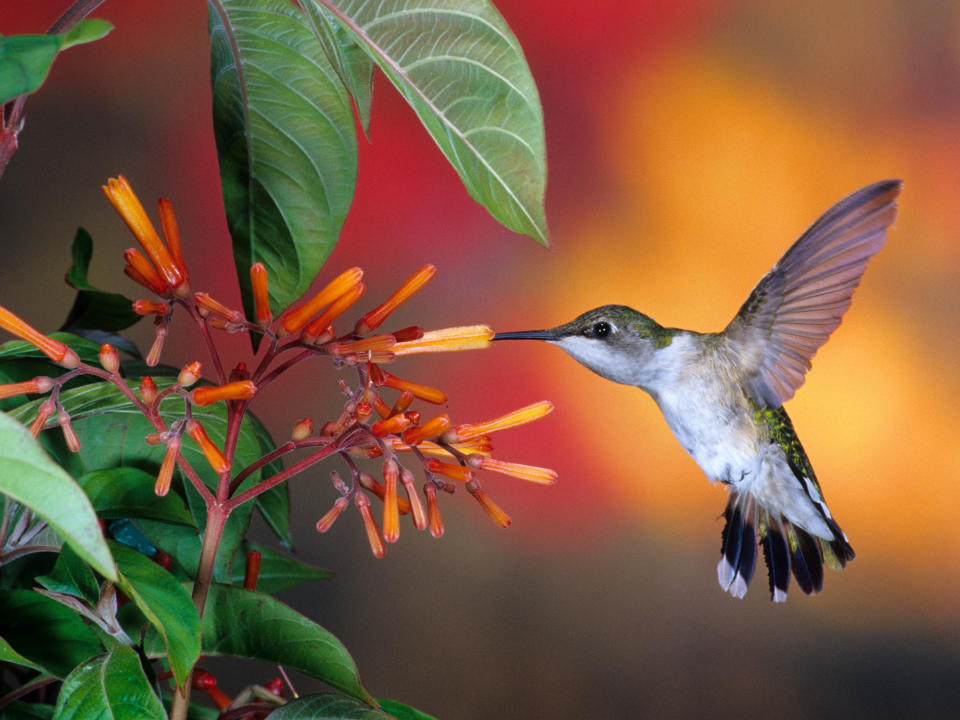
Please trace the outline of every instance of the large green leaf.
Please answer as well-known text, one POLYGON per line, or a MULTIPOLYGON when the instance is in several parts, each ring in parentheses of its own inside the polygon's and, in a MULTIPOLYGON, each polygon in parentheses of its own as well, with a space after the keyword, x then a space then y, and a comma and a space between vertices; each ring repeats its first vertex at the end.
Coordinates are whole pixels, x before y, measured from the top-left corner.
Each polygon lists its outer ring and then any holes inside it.
POLYGON ((153 691, 135 652, 122 645, 116 645, 104 654, 91 658, 78 667, 65 679, 58 697, 54 716, 56 720, 87 720, 91 718, 100 718, 112 720, 165 720, 167 716, 162 704, 153 691))
POLYGON ((307 289, 333 249, 352 200, 356 181, 357 153, 353 119, 347 93, 329 62, 322 47, 298 9, 286 0, 210 0, 210 22, 214 126, 228 226, 233 240, 234 257, 246 312, 252 317, 252 299, 249 270, 252 263, 263 262, 269 274, 270 307, 276 315, 307 289))
POLYGON ((42 85, 58 53, 74 45, 95 41, 103 37, 111 31, 113 27, 109 22, 99 19, 84 19, 67 32, 59 35, 25 35, 0 37, 0 105, 18 96, 34 92, 42 85))
POLYGON ((91 570, 69 546, 65 546, 59 554, 53 569, 48 575, 38 577, 37 581, 50 591, 70 594, 86 600, 89 605, 96 606, 100 595, 100 586, 91 570))
POLYGON ((188 592, 165 570, 138 552, 117 543, 111 543, 120 573, 118 585, 136 604, 162 638, 177 685, 183 685, 200 653, 200 617, 188 592))
POLYGON ((116 580, 116 569, 89 500, 75 481, 48 456, 24 426, 7 415, 0 413, 0 492, 27 506, 46 521, 86 562, 108 579, 116 580))
POLYGON ((435 718, 398 701, 386 699, 379 699, 381 710, 382 710, 398 720, 435 720, 435 718))
POLYGON ((92 240, 88 232, 79 227, 71 246, 72 264, 65 277, 66 283, 78 291, 73 305, 63 326, 62 330, 96 330, 114 332, 130 327, 142 318, 132 310, 132 302, 121 294, 104 291, 89 284, 88 272, 93 250, 92 240))
POLYGON ((30 590, 11 590, 0 593, 0 635, 14 651, 33 664, 60 678, 65 677, 76 666, 88 658, 103 651, 96 635, 75 612, 56 601, 30 590))
POLYGON ((403 95, 461 178, 469 194, 503 224, 548 246, 546 221, 543 208, 546 180, 546 166, 543 118, 537 90, 518 41, 492 4, 484 0, 306 0, 323 6, 347 30, 403 95))
POLYGON ((53 716, 54 706, 39 704, 34 704, 17 701, 3 707, 3 720, 51 720, 53 716))
POLYGON ((274 711, 268 716, 270 720, 393 720, 394 716, 360 703, 355 699, 329 693, 300 697, 274 711))
POLYGON ((194 521, 182 498, 173 491, 160 498, 154 492, 155 476, 132 466, 95 471, 84 475, 76 480, 89 498, 97 514, 104 519, 137 518, 147 518, 176 524, 193 525, 194 521))
MULTIPOLYGON (((213 583, 208 595, 203 618, 203 655, 232 656, 259 659, 303 672, 352 697, 374 706, 375 702, 361 685, 355 663, 344 646, 328 631, 271 596, 237 587, 213 583)), ((148 635, 145 646, 149 656, 163 654, 155 636, 148 635)))

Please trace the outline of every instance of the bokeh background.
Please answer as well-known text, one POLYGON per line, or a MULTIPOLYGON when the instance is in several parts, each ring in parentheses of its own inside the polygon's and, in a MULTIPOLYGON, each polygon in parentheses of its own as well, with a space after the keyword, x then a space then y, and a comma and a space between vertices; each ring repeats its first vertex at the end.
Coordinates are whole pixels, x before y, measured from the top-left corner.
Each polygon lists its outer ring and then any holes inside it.
MULTIPOLYGON (((670 326, 720 330, 788 244, 826 208, 859 186, 888 177, 904 178, 900 216, 886 248, 872 261, 844 323, 818 355, 805 385, 788 407, 834 511, 858 554, 843 574, 829 573, 822 595, 806 598, 794 589, 784 607, 769 603, 763 569, 741 602, 721 592, 715 580, 725 490, 709 485, 642 392, 595 377, 553 347, 515 343, 472 354, 406 360, 397 372, 447 389, 454 419, 479 420, 546 397, 557 411, 539 424, 495 438, 500 457, 557 468, 561 481, 551 489, 491 476, 484 487, 514 518, 506 532, 492 525, 468 495, 445 499, 446 536, 439 542, 408 528, 380 562, 369 555, 359 518, 350 512, 324 537, 311 528, 335 497, 321 469, 292 483, 299 556, 338 572, 332 581, 284 594, 284 599, 331 630, 353 651, 366 686, 378 696, 397 697, 443 719, 699 717, 955 717, 960 700, 960 444, 956 433, 960 372, 960 5, 934 0, 839 0, 835 3, 702 0, 697 2, 501 0, 497 4, 521 41, 539 86, 545 113, 550 181, 547 202, 553 252, 504 230, 469 198, 414 116, 382 76, 376 82, 371 142, 361 141, 360 189, 325 278, 355 263, 365 267, 371 297, 384 296, 425 261, 437 263, 441 273, 396 321, 433 327, 482 322, 503 330, 553 326, 601 303, 629 303, 670 326)), ((136 296, 136 288, 120 275, 122 250, 132 242, 98 188, 105 178, 123 171, 145 201, 166 194, 176 205, 195 284, 236 302, 211 126, 205 3, 106 2, 97 14, 118 26, 106 40, 64 54, 43 90, 28 101, 20 149, 0 182, 0 300, 43 329, 59 326, 73 294, 61 281, 75 228, 83 224, 96 240, 92 281, 136 296)), ((336 375, 318 364, 274 387, 276 400, 256 408, 280 437, 300 417, 324 418, 337 412, 336 375)), ((0 33, 42 32, 66 4, 65 0, 7 0, 0 15, 0 33)), ((274 676, 269 666, 216 664, 228 691, 274 676)), ((164 360, 177 365, 196 358, 198 347, 186 341, 169 348, 164 360)))

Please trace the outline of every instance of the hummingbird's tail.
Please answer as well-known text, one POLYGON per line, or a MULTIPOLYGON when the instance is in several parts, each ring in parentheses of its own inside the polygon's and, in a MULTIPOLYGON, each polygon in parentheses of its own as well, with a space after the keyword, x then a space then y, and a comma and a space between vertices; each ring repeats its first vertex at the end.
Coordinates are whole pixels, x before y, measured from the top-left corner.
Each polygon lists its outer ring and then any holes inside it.
POLYGON ((823 580, 823 565, 839 572, 854 556, 854 552, 840 529, 832 519, 824 517, 835 537, 829 540, 818 537, 795 525, 779 514, 773 515, 748 492, 742 492, 731 489, 724 515, 726 522, 722 535, 721 558, 717 567, 719 584, 737 598, 744 596, 752 578, 756 562, 758 535, 768 570, 771 599, 780 603, 786 600, 791 571, 801 590, 807 595, 821 591, 823 580))

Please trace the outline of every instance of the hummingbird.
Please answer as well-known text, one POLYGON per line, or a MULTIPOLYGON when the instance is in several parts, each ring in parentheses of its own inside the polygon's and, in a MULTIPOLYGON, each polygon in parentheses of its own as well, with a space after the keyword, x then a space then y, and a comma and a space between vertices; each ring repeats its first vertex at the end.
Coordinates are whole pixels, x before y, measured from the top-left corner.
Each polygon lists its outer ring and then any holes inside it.
POLYGON ((900 180, 886 180, 864 187, 837 203, 811 225, 760 281, 723 331, 704 333, 668 327, 625 305, 608 305, 588 311, 568 323, 546 330, 497 333, 493 340, 542 340, 557 346, 592 371, 615 382, 640 387, 655 400, 675 437, 710 479, 729 488, 717 575, 720 586, 736 597, 744 597, 753 576, 759 542, 767 567, 772 601, 785 602, 792 573, 800 589, 808 595, 822 590, 824 566, 840 571, 855 553, 827 506, 812 467, 783 406, 802 384, 814 355, 840 323, 869 259, 881 249, 897 212, 896 200, 901 188, 900 180))

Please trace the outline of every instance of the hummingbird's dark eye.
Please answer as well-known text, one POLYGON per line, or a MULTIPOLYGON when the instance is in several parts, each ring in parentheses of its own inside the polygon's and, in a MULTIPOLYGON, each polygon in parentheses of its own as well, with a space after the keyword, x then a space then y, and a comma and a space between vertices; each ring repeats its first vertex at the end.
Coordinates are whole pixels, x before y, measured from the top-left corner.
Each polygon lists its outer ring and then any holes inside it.
POLYGON ((608 336, 611 330, 611 326, 608 323, 600 321, 602 322, 595 323, 592 328, 592 333, 595 337, 602 338, 608 336))

